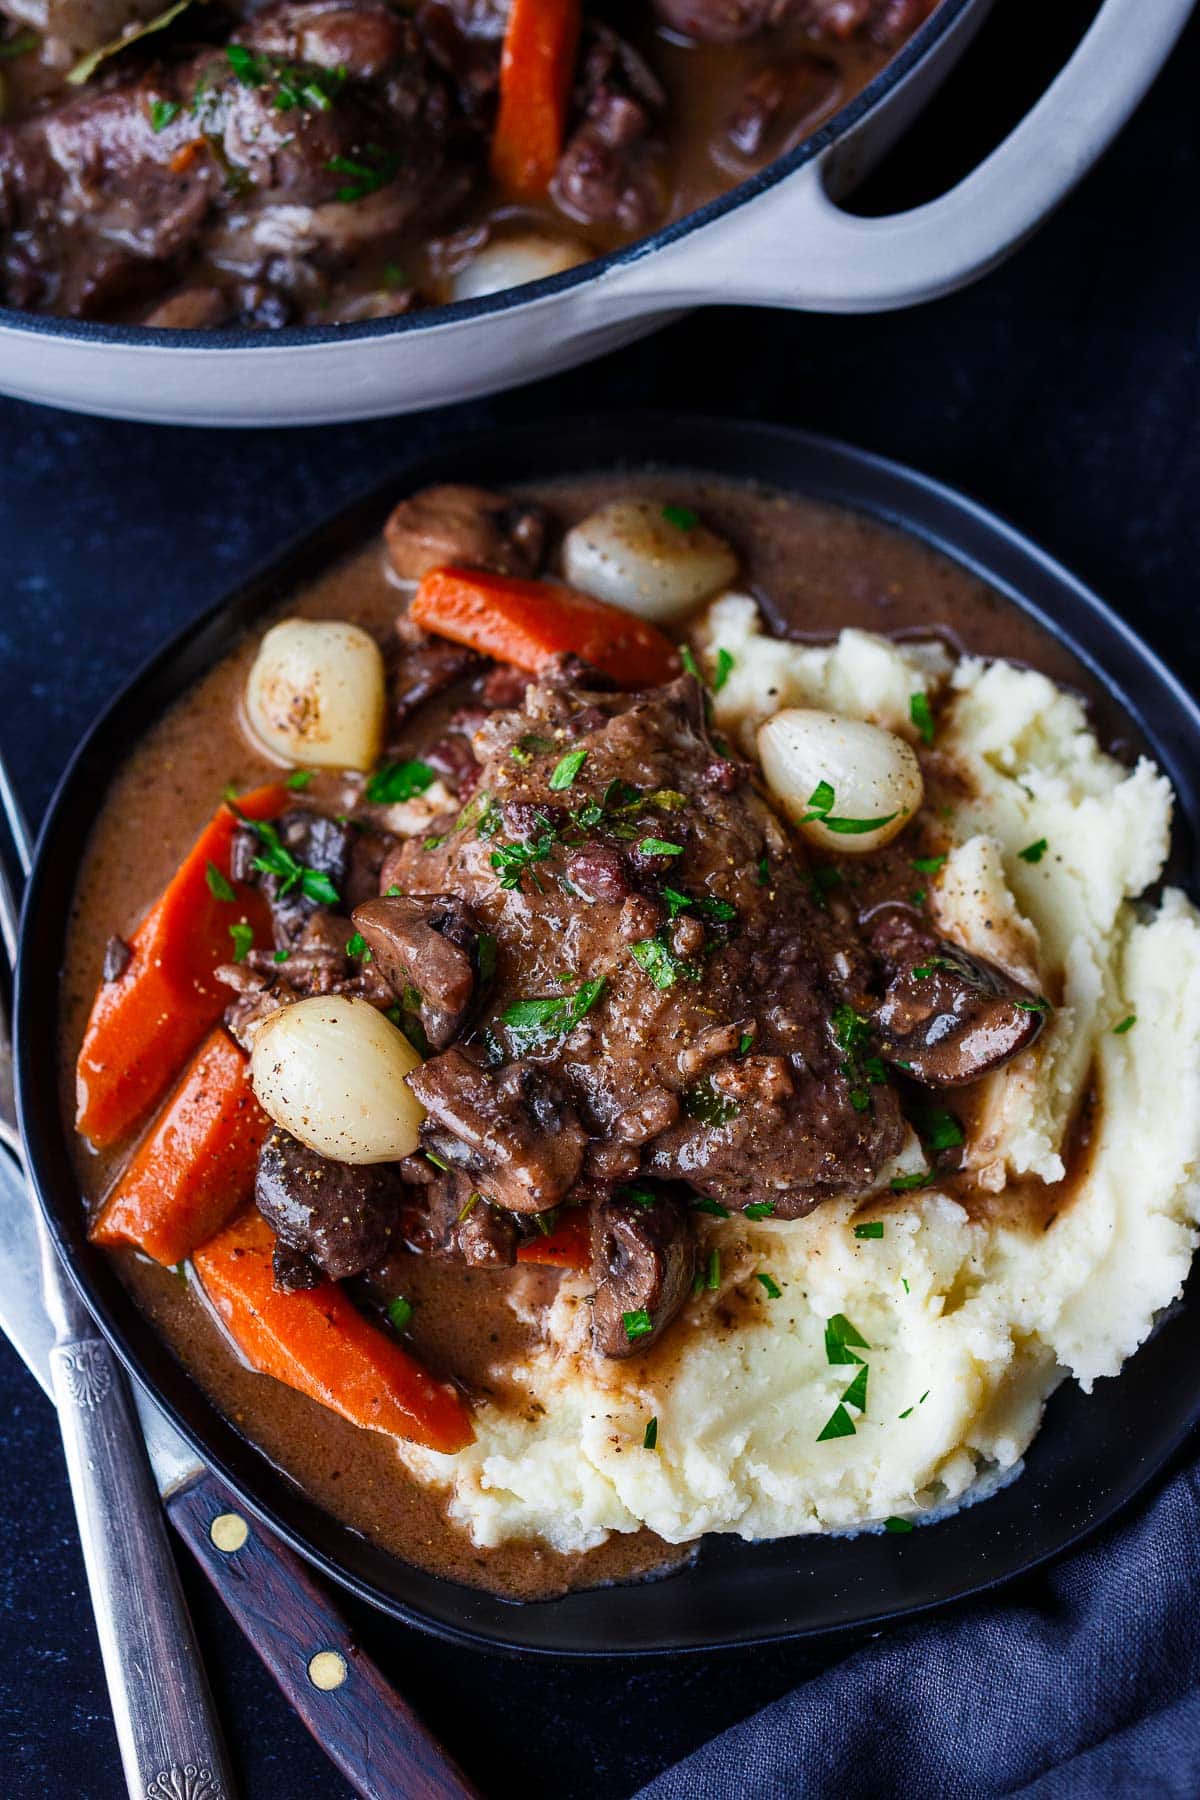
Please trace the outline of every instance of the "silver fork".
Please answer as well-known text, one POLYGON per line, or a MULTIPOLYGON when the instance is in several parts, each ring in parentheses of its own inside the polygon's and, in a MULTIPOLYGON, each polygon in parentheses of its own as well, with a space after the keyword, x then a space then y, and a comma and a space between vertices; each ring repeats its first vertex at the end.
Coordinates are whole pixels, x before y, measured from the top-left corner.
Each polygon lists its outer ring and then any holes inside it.
MULTIPOLYGON (((205 1800, 234 1800, 234 1790, 220 1726, 168 1540, 165 1522, 127 1380, 61 1264, 31 1190, 29 1194, 41 1250, 42 1301, 55 1331, 51 1370, 66 1463, 126 1783, 132 1800, 167 1800, 173 1794, 202 1794, 205 1800)), ((4 761, 0 754, 0 798, 16 863, 13 879, 0 856, 0 929, 10 969, 15 966, 18 938, 17 881, 22 889, 33 862, 30 834, 4 761)), ((0 1008, 0 1140, 21 1161, 22 1150, 12 1095, 12 1056, 3 1012, 0 1008)))

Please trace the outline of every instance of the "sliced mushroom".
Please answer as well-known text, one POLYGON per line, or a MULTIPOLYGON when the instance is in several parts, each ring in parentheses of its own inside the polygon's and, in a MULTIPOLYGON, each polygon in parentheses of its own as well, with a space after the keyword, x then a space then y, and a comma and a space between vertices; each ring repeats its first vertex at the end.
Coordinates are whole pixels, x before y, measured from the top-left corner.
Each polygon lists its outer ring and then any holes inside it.
POLYGON ((354 909, 352 921, 372 952, 375 967, 391 985, 403 1010, 417 1015, 432 1050, 443 1050, 456 1036, 475 996, 481 937, 467 905, 451 895, 387 896, 365 902, 354 909))
POLYGON ((429 1113, 423 1139, 444 1161, 477 1177, 479 1187, 501 1207, 517 1212, 543 1212, 558 1203, 579 1178, 587 1138, 564 1088, 549 1071, 529 1062, 515 1061, 496 1074, 470 1060, 460 1049, 450 1049, 413 1072, 407 1083, 429 1113))
POLYGON ((596 1287, 592 1316, 593 1344, 599 1355, 618 1360, 639 1353, 655 1342, 679 1312, 689 1293, 695 1269, 695 1246, 688 1214, 682 1202, 667 1192, 620 1191, 593 1210, 591 1232, 591 1271, 596 1287))
POLYGON ((471 486, 447 484, 422 490, 396 505, 384 529, 391 566, 401 579, 417 581, 431 569, 444 564, 462 564, 519 577, 535 575, 541 561, 545 537, 545 517, 540 508, 471 486))
POLYGON ((992 1073, 1031 1045, 1042 1031, 1049 1004, 1018 983, 996 966, 929 932, 912 908, 888 904, 865 921, 869 942, 890 973, 875 1020, 882 1056, 923 1085, 940 1088, 962 1087, 992 1073))

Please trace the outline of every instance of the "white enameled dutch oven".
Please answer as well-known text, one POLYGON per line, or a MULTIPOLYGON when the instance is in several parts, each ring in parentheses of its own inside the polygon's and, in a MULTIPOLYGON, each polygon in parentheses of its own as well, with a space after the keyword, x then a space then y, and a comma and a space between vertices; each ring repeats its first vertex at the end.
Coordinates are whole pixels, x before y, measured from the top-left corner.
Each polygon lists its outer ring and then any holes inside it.
POLYGON ((0 309, 0 392, 74 410, 152 422, 221 426, 264 426, 342 421, 422 409, 514 386, 593 358, 700 304, 722 302, 848 313, 880 311, 932 299, 981 275, 1016 247, 1069 192, 1118 132, 1167 58, 1194 0, 1105 0, 1067 65, 1009 137, 952 191, 912 211, 881 218, 855 217, 838 205, 930 99, 982 21, 993 0, 943 0, 935 13, 875 81, 806 143, 708 206, 624 251, 528 286, 395 319, 346 326, 259 332, 167 332, 42 317, 0 309))

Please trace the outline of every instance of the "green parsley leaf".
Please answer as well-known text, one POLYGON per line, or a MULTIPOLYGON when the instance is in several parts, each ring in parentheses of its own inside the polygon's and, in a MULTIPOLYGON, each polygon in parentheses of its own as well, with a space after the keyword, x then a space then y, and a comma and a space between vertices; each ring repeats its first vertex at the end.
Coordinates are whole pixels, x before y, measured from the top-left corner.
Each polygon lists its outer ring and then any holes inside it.
POLYGON ((314 779, 314 772, 310 770, 299 769, 291 773, 286 779, 285 785, 291 790, 302 790, 308 787, 314 779))
POLYGON ((889 1185, 892 1192, 901 1193, 920 1189, 934 1178, 931 1170, 926 1170, 905 1174, 892 1178, 889 1185))
POLYGON ((157 135, 169 126, 182 110, 181 103, 177 101, 156 99, 150 102, 149 112, 152 129, 157 135))
POLYGON ((721 1218, 731 1217, 729 1209, 714 1199, 704 1196, 697 1196, 692 1199, 691 1206, 693 1210, 711 1216, 721 1218))
POLYGON ((400 154, 387 152, 377 145, 368 145, 361 158, 353 159, 339 155, 330 158, 325 165, 329 171, 349 178, 346 184, 337 190, 336 199, 343 203, 352 203, 367 197, 391 183, 398 173, 401 163, 400 154))
POLYGON ((1137 1021, 1137 1014, 1129 1014, 1116 1025, 1113 1028, 1113 1035, 1124 1035, 1136 1025, 1137 1021))
POLYGON ((863 1362, 863 1358, 854 1353, 852 1346, 862 1349, 870 1349, 868 1343, 845 1316, 839 1313, 828 1319, 825 1326, 825 1347, 828 1364, 835 1365, 863 1362))
POLYGON ((1036 864, 1040 862, 1048 848, 1048 841, 1044 838, 1037 840, 1018 852, 1020 859, 1031 864, 1036 864))
POLYGON ((650 1333, 653 1329, 653 1322, 649 1311, 643 1308, 623 1313, 623 1321, 628 1341, 632 1342, 650 1333))
POLYGON ((844 1406, 840 1402, 817 1438, 818 1442, 855 1435, 856 1428, 844 1406))
POLYGON ((871 1239, 882 1239, 884 1235, 884 1220, 873 1220, 854 1226, 854 1235, 856 1239, 864 1240, 871 1239))
POLYGON ((389 765, 375 772, 367 782, 366 797, 370 803, 386 805, 403 803, 426 791, 435 780, 435 771, 427 764, 418 760, 407 760, 389 765))
POLYGON ((934 1106, 922 1106, 910 1108, 910 1118, 922 1139, 935 1151, 956 1147, 964 1142, 964 1135, 959 1121, 945 1108, 934 1106))
POLYGON ((398 1331, 404 1330, 411 1320, 413 1313, 413 1306, 404 1296, 395 1296, 389 1303, 387 1309, 388 1317, 394 1328, 398 1331))
POLYGON ((705 1078, 684 1093, 684 1110, 688 1117, 713 1127, 723 1126, 737 1116, 740 1109, 737 1103, 721 1094, 715 1089, 710 1078, 705 1078))
POLYGON ((802 817, 801 824, 819 821, 829 830, 839 835, 862 835, 882 828, 897 816, 896 812, 871 819, 850 818, 833 815, 831 809, 835 801, 835 791, 828 781, 822 779, 814 790, 807 803, 810 810, 802 817))
POLYGON ((210 892, 219 901, 226 903, 235 902, 237 896, 231 883, 210 858, 206 864, 206 882, 210 892))
POLYGON ((1047 1013, 1052 1010, 1049 1002, 1043 996, 1031 1001, 1016 999, 1012 1002, 1016 1009, 1031 1013, 1047 1013))
POLYGON ((910 1406, 897 1416, 901 1420, 907 1419, 911 1415, 914 1410, 914 1407, 910 1406))
POLYGON ((655 837, 644 837, 638 843, 636 847, 639 853, 646 856, 677 856, 683 854, 683 846, 655 837))
POLYGON ((769 870, 769 857, 765 851, 758 860, 757 867, 757 877, 758 885, 765 886, 769 884, 770 877, 769 870))
POLYGON ((518 1056, 557 1037, 567 1035, 584 1017, 598 1001, 606 985, 606 977, 600 977, 581 986, 574 994, 516 1001, 500 1015, 500 1022, 507 1030, 513 1052, 518 1056))
POLYGON ((743 1058, 749 1053, 753 1046, 754 1038, 752 1034, 747 1032, 742 1034, 737 1047, 736 1054, 739 1058, 743 1058))
POLYGON ((923 906, 927 896, 927 891, 923 888, 913 890, 910 896, 910 900, 913 905, 917 907, 923 906))
POLYGON ((561 791, 569 789, 588 758, 588 750, 576 750, 563 756, 556 765, 550 777, 548 785, 552 791, 561 791))
POLYGON ((290 958, 290 951, 284 949, 273 952, 273 961, 277 963, 286 963, 290 958))
POLYGON ((912 1521, 893 1515, 885 1519, 884 1524, 885 1532, 898 1534, 911 1533, 914 1528, 912 1521))
POLYGON ((658 1426, 657 1416, 648 1420, 645 1430, 643 1440, 643 1449, 652 1450, 657 1448, 658 1426))
POLYGON ((233 941, 234 951, 234 963, 240 963, 244 961, 253 944, 254 935, 252 927, 245 923, 234 923, 229 926, 229 935, 233 941))
POLYGON ((699 971, 677 956, 659 937, 640 941, 630 946, 630 953, 639 966, 650 978, 655 987, 661 990, 671 989, 680 978, 699 980, 699 971))
POLYGON ((263 854, 253 859, 253 868, 274 875, 279 879, 281 897, 298 885, 306 896, 323 905, 338 905, 340 897, 327 874, 303 865, 283 843, 276 828, 267 821, 253 820, 241 813, 231 799, 228 804, 240 822, 253 832, 264 846, 263 854))
POLYGON ((721 1261, 719 1249, 714 1248, 710 1254, 707 1265, 705 1279, 705 1287, 711 1291, 719 1291, 721 1276, 721 1261))
POLYGON ((865 1412, 867 1404, 867 1385, 870 1368, 864 1362, 841 1397, 842 1403, 855 1406, 858 1410, 865 1412))
POLYGON ((835 791, 829 781, 821 780, 811 794, 807 803, 814 816, 818 817, 829 812, 834 804, 835 800, 835 791))
POLYGON ((686 672, 702 683, 704 682, 704 677, 690 645, 684 644, 679 647, 679 654, 681 663, 686 672))
POLYGON ((725 685, 731 672, 735 666, 735 658, 726 648, 718 648, 715 661, 715 666, 712 684, 712 692, 719 692, 725 685))
POLYGON ((689 532, 695 529, 699 521, 697 515, 689 509, 681 506, 672 504, 662 506, 662 518, 682 531, 689 532))
POLYGON ((775 1299, 781 1297, 782 1291, 771 1275, 761 1271, 756 1273, 755 1279, 762 1285, 768 1298, 775 1299))
POLYGON ((947 861, 947 854, 942 854, 924 857, 916 857, 911 859, 911 866, 920 873, 932 875, 937 874, 947 861))
POLYGON ((364 961, 370 961, 372 955, 362 934, 356 931, 351 936, 346 945, 346 955, 351 958, 360 958, 364 961))
MULTIPOLYGON (((535 886, 542 887, 531 865, 545 860, 552 854, 556 841, 555 829, 540 813, 538 817, 544 828, 536 839, 504 844, 490 855, 490 865, 498 874, 500 887, 505 890, 521 890, 524 874, 530 869, 535 886)), ((479 834, 484 835, 481 825, 479 834)))
POLYGON ((928 697, 924 692, 914 692, 910 698, 910 720, 916 728, 923 743, 929 746, 934 742, 935 725, 928 697))
POLYGON ((643 1187, 628 1185, 615 1189, 615 1199, 627 1199, 647 1210, 656 1206, 658 1197, 655 1193, 643 1187))
POLYGON ((774 1212, 774 1202, 768 1200, 750 1204, 744 1210, 744 1216, 748 1219, 756 1221, 772 1216, 774 1212))

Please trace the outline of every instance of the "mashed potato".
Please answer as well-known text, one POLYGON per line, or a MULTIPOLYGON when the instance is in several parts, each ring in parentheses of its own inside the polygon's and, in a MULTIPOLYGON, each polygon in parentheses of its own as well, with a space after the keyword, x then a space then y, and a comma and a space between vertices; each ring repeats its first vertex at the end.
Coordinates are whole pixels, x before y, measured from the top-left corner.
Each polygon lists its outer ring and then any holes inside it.
MULTIPOLYGON (((729 650, 734 668, 714 700, 717 728, 751 751, 757 724, 783 705, 819 706, 908 733, 912 692, 946 693, 934 755, 963 792, 947 827, 953 846, 930 888, 930 906, 942 932, 1055 997, 1055 1011, 1035 1048, 993 1076, 966 1153, 980 1189, 996 1199, 973 1217, 935 1186, 873 1200, 828 1202, 801 1222, 712 1221, 707 1247, 720 1249, 720 1290, 699 1295, 656 1352, 618 1364, 590 1357, 586 1279, 564 1278, 535 1351, 517 1375, 528 1404, 479 1410, 477 1442, 452 1458, 405 1447, 404 1458, 421 1479, 449 1487, 451 1513, 483 1547, 531 1535, 571 1552, 646 1524, 671 1542, 725 1530, 750 1538, 857 1528, 944 1508, 1017 1469, 1051 1391, 1069 1373, 1085 1388, 1118 1370, 1181 1289, 1196 1239, 1200 1134, 1200 919, 1184 895, 1169 888, 1154 909, 1137 899, 1159 876, 1168 852, 1172 799, 1168 782, 1144 759, 1130 772, 1100 750, 1078 701, 1037 673, 848 630, 829 648, 787 644, 763 637, 754 601, 728 594, 713 604, 696 638, 701 657, 729 650), (1068 1132, 1090 1082, 1101 1096, 1088 1166, 1047 1227, 1007 1201, 1017 1183, 1040 1190, 1063 1179, 1068 1132), (849 1341, 845 1362, 829 1362, 827 1324, 849 1341), (882 1220, 883 1236, 857 1238, 854 1226, 882 1220), (656 1447, 643 1447, 650 1419, 658 1420, 656 1447), (820 1436, 832 1419, 845 1435, 820 1436)), ((897 1168, 921 1170, 924 1159, 914 1139, 897 1168)))

